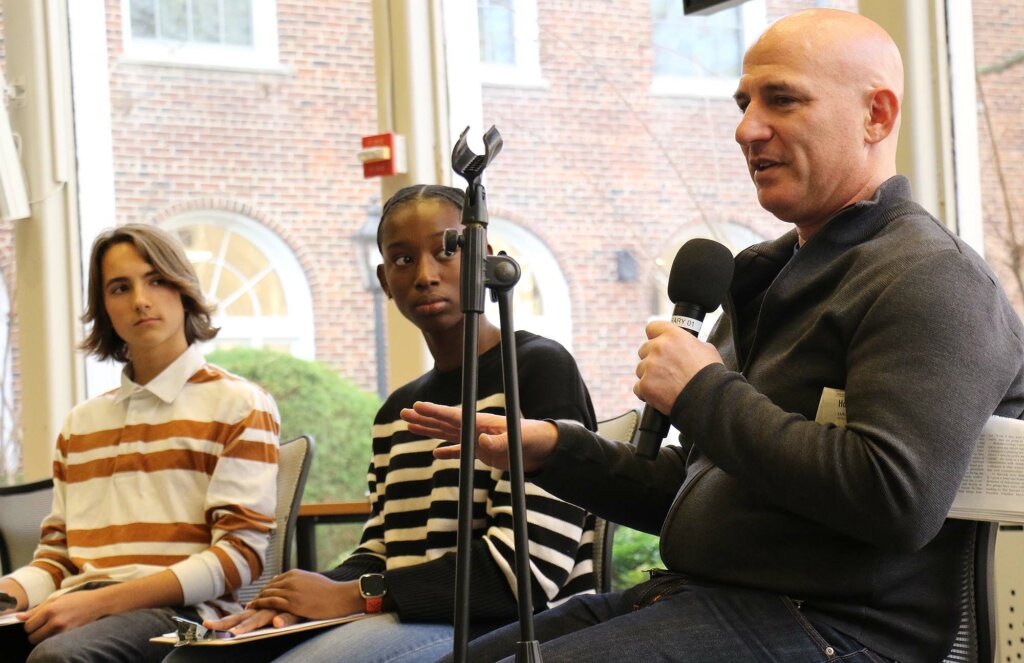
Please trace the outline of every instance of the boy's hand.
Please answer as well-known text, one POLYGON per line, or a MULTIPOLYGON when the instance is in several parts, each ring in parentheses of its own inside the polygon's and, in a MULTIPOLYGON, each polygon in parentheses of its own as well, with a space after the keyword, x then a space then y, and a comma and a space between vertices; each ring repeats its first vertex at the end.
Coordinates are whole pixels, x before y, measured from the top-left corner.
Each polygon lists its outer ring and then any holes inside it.
POLYGON ((39 605, 19 615, 18 619, 24 622, 29 642, 35 645, 50 637, 93 622, 109 613, 97 604, 95 592, 79 591, 66 594, 48 599, 39 605))

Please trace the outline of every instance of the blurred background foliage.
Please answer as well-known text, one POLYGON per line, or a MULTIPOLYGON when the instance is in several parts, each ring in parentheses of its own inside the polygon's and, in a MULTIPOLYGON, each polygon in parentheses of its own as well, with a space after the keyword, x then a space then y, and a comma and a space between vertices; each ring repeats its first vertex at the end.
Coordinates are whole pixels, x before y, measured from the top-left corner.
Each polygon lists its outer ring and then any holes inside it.
MULTIPOLYGON (((282 442, 306 433, 314 438, 313 460, 303 499, 307 503, 365 499, 367 488, 367 472, 371 458, 372 422, 380 403, 376 395, 362 390, 323 364, 272 351, 247 348, 214 351, 206 356, 208 361, 260 385, 274 397, 280 412, 282 442)), ((321 569, 330 568, 350 553, 358 543, 361 526, 344 525, 317 528, 317 558, 321 569)))
POLYGON ((611 587, 612 591, 620 591, 646 581, 649 577, 646 571, 653 568, 664 568, 659 553, 659 538, 660 537, 624 527, 615 527, 612 560, 612 570, 611 587))

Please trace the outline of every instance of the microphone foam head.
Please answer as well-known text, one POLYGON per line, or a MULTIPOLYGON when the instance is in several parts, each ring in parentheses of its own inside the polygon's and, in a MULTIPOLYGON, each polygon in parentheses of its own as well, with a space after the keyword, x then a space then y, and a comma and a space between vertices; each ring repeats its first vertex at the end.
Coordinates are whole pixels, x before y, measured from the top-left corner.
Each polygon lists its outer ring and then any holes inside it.
POLYGON ((696 305, 706 311, 712 311, 719 307, 727 293, 733 276, 734 262, 730 250, 723 245, 710 239, 696 238, 688 241, 679 249, 673 261, 668 283, 668 297, 674 303, 684 302, 696 305))

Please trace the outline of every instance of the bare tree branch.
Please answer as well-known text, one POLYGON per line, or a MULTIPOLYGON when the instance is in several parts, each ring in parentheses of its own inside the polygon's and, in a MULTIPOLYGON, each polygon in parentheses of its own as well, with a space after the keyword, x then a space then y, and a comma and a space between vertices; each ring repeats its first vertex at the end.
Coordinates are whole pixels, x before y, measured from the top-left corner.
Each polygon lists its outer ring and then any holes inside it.
MULTIPOLYGON (((1014 219, 1013 208, 1006 181, 999 150, 981 78, 983 72, 978 69, 976 81, 978 97, 988 133, 993 160, 1006 213, 1007 221, 1006 227, 1009 253, 1009 266, 1020 293, 1024 296, 1024 272, 1022 272, 1022 263, 1024 263, 1024 247, 1018 237, 1014 219)), ((1024 61, 1024 51, 1018 54, 1017 63, 1024 61)), ((1007 65, 1002 71, 1015 65, 1007 65)))

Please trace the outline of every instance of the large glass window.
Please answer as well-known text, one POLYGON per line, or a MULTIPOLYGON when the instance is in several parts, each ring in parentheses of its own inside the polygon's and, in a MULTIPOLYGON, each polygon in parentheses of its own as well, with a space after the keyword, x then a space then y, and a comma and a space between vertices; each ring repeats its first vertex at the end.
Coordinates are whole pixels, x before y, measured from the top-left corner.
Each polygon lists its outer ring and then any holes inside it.
MULTIPOLYGON (((504 150, 487 168, 487 193, 492 216, 515 220, 515 225, 536 239, 551 255, 558 272, 557 280, 539 273, 522 288, 534 287, 544 315, 565 314, 547 295, 552 283, 564 283, 568 298, 573 352, 590 387, 598 413, 619 412, 632 402, 636 351, 644 337, 644 324, 668 306, 663 268, 658 265, 685 239, 703 232, 718 238, 722 227, 735 237, 774 237, 788 228, 761 209, 733 134, 739 114, 731 97, 739 72, 733 68, 726 96, 665 95, 654 89, 657 31, 650 2, 596 3, 573 9, 538 2, 540 51, 544 54, 545 87, 524 89, 490 84, 485 77, 482 91, 484 127, 494 124, 503 135, 504 150)), ((764 24, 768 13, 762 1, 736 14, 744 19, 744 44, 751 25, 764 24), (746 21, 751 10, 757 22, 746 21)), ((508 252, 523 263, 535 254, 515 245, 508 252)))

